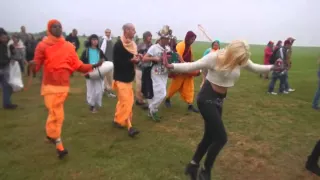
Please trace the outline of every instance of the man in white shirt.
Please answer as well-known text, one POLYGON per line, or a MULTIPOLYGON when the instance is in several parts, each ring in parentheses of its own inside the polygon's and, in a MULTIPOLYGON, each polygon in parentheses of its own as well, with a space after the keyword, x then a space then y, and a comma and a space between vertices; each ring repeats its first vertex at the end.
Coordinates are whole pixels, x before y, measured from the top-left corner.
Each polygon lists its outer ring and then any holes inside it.
MULTIPOLYGON (((106 57, 108 61, 112 61, 113 63, 113 46, 114 46, 111 35, 111 31, 110 29, 106 29, 105 32, 105 36, 103 36, 101 43, 100 49, 104 52, 105 56, 106 57)), ((105 90, 109 98, 110 97, 115 98, 116 96, 112 91, 113 72, 114 71, 110 71, 110 72, 106 74, 104 81, 105 86, 105 90)))

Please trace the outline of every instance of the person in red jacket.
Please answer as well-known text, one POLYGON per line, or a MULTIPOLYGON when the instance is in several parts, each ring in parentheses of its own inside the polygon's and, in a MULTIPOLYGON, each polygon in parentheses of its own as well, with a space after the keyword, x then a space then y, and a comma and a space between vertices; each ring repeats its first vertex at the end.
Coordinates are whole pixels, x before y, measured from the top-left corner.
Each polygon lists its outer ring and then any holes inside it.
MULTIPOLYGON (((270 61, 269 61, 272 54, 273 54, 273 51, 274 43, 271 41, 270 40, 264 50, 264 65, 269 65, 270 63, 270 61)), ((261 77, 263 76, 265 79, 269 79, 269 73, 264 73, 266 74, 260 74, 260 78, 261 77)))

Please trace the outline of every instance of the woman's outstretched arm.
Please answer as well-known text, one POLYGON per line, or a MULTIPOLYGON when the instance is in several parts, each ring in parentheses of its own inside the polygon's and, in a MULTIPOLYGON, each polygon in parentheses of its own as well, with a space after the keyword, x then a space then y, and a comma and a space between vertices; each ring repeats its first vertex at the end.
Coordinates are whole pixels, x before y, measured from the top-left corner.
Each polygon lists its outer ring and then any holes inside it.
POLYGON ((272 70, 273 66, 274 65, 262 65, 254 63, 249 59, 247 63, 243 68, 249 71, 257 73, 266 73, 272 70))
POLYGON ((197 70, 204 69, 202 68, 208 69, 212 69, 214 66, 216 61, 217 55, 216 53, 212 53, 208 55, 207 55, 196 61, 192 62, 178 63, 172 63, 170 68, 170 64, 168 68, 173 70, 175 72, 191 72, 197 70))

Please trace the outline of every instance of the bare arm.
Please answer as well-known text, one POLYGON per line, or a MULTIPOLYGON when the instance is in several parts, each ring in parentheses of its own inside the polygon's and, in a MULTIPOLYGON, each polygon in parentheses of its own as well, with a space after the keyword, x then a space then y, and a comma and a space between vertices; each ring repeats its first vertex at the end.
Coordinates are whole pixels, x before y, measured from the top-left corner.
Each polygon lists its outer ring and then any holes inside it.
POLYGON ((196 70, 205 69, 213 69, 216 61, 217 55, 216 53, 212 53, 198 60, 193 62, 177 63, 173 63, 173 71, 176 72, 191 72, 196 70))
POLYGON ((151 55, 147 53, 143 56, 142 61, 145 62, 151 62, 152 61, 156 62, 160 61, 160 58, 158 57, 154 57, 151 55))
POLYGON ((273 65, 262 65, 254 63, 249 59, 248 62, 243 68, 249 71, 257 73, 265 73, 271 71, 273 67, 273 65))

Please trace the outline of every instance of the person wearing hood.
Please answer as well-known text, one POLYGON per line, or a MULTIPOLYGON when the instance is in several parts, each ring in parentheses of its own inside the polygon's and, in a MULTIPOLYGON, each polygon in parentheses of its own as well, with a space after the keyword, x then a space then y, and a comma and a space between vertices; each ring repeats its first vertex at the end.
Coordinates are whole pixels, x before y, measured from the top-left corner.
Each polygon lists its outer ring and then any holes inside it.
MULTIPOLYGON (((188 106, 187 107, 188 111, 198 113, 199 111, 193 106, 194 96, 194 75, 193 73, 182 73, 184 74, 179 74, 174 76, 168 90, 168 94, 166 99, 165 104, 167 107, 171 107, 171 103, 170 99, 176 92, 180 92, 181 98, 186 102, 188 106)), ((193 53, 191 45, 193 44, 196 38, 196 34, 192 31, 188 31, 185 37, 185 40, 177 44, 176 49, 177 53, 182 57, 183 61, 183 62, 180 63, 188 62, 192 62, 193 60, 193 53)), ((198 75, 200 74, 200 71, 198 71, 194 74, 198 75)))
MULTIPOLYGON (((270 57, 272 56, 274 47, 274 43, 271 41, 270 40, 264 50, 264 63, 265 65, 269 65, 270 63, 270 57)), ((266 79, 269 79, 269 73, 267 73, 263 75, 261 73, 260 76, 261 78, 262 76, 266 79)))
POLYGON ((64 103, 68 95, 70 87, 70 76, 75 70, 83 73, 87 73, 100 66, 102 62, 95 64, 84 64, 78 57, 73 44, 65 40, 62 35, 62 24, 57 20, 53 19, 48 22, 47 27, 47 37, 37 45, 35 52, 34 60, 29 63, 34 65, 35 71, 39 71, 43 65, 44 66, 41 90, 41 94, 44 98, 45 105, 48 110, 48 116, 46 126, 46 132, 48 141, 54 144, 56 148, 58 157, 61 159, 69 153, 64 147, 62 143, 61 136, 62 127, 64 119, 64 103))
POLYGON ((149 110, 148 114, 151 119, 157 122, 161 121, 158 115, 158 111, 159 107, 165 98, 166 96, 166 89, 168 77, 168 69, 164 66, 163 62, 165 57, 167 53, 171 51, 169 44, 170 38, 171 37, 168 32, 169 32, 169 26, 164 26, 164 28, 157 34, 161 37, 158 43, 151 46, 148 50, 146 54, 144 55, 143 60, 145 62, 151 62, 152 64, 150 74, 152 82, 152 90, 153 96, 148 98, 148 106, 149 110))
MULTIPOLYGON (((206 50, 203 54, 203 57, 212 52, 215 52, 219 50, 220 48, 220 41, 218 40, 216 40, 212 42, 211 47, 206 50)), ((206 69, 202 69, 202 82, 200 86, 200 88, 202 87, 205 81, 207 74, 208 70, 206 69)))
MULTIPOLYGON (((142 91, 142 69, 143 64, 141 61, 136 67, 136 74, 135 78, 136 86, 135 90, 136 102, 135 102, 136 104, 144 109, 148 109, 147 103, 146 105, 141 89, 142 91)), ((150 31, 147 31, 143 33, 143 42, 139 44, 138 45, 138 53, 144 55, 146 54, 148 50, 152 45, 152 35, 150 31)))
POLYGON ((280 48, 282 47, 283 43, 281 40, 279 40, 274 48, 274 52, 275 51, 280 48))
POLYGON ((17 105, 16 104, 12 104, 11 100, 11 96, 13 91, 11 86, 9 84, 7 78, 9 75, 10 54, 10 49, 13 49, 13 45, 12 45, 8 47, 8 42, 9 38, 7 32, 2 28, 0 28, 0 84, 2 91, 2 104, 4 109, 16 109, 17 107, 17 105))
MULTIPOLYGON (((90 107, 90 111, 93 113, 96 113, 98 108, 102 106, 102 101, 104 89, 103 86, 103 79, 91 79, 90 80, 88 76, 86 76, 87 97, 87 102, 90 107)), ((103 52, 99 47, 99 39, 97 35, 96 34, 92 34, 88 39, 85 50, 83 52, 80 59, 82 60, 84 64, 90 64, 92 65, 97 63, 102 62, 107 60, 103 52)))
MULTIPOLYGON (((113 62, 113 48, 114 46, 111 35, 111 31, 110 29, 106 29, 105 32, 105 36, 102 37, 100 48, 108 60, 113 62)), ((115 98, 116 96, 112 91, 113 73, 113 71, 111 71, 107 73, 104 79, 104 90, 107 94, 108 97, 115 98)))

